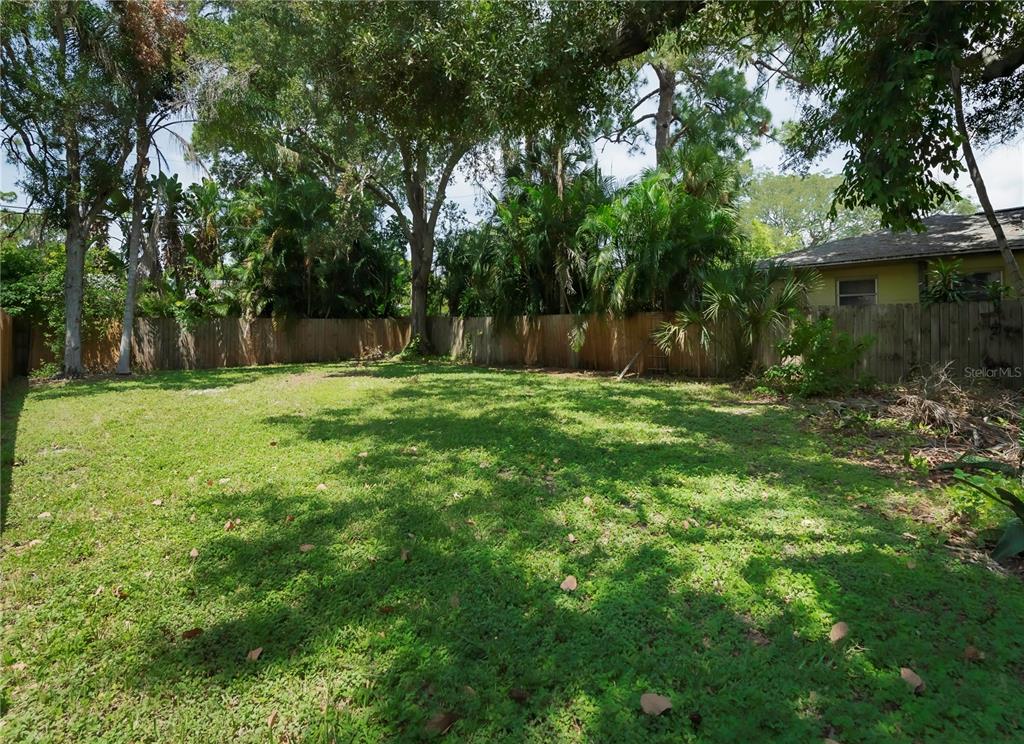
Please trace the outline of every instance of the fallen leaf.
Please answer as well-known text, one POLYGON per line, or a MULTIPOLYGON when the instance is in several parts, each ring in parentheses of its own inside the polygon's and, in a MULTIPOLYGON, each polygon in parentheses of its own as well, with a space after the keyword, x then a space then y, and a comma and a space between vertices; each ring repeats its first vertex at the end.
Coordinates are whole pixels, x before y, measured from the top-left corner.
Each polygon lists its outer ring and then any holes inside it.
POLYGON ((463 692, 470 697, 475 697, 477 693, 474 688, 466 684, 463 688, 463 692))
MULTIPOLYGON (((272 447, 276 447, 277 445, 277 441, 275 440, 271 440, 268 444, 272 447)), ((276 716, 276 712, 275 710, 275 714, 276 716)))
POLYGON ((258 660, 262 653, 263 649, 262 647, 258 647, 249 651, 247 655, 247 660, 254 662, 258 660))
POLYGON ((702 722, 702 716, 699 712, 695 711, 690 713, 689 719, 694 730, 698 730, 702 722))
POLYGON ((155 506, 160 506, 164 505, 162 499, 157 498, 159 499, 155 499, 150 503, 155 506))
POLYGON ((123 599, 128 596, 127 592, 120 586, 116 586, 112 591, 113 596, 119 599, 123 599))
POLYGON ((406 453, 408 454, 415 455, 418 453, 418 448, 415 446, 411 446, 406 449, 406 453))
POLYGON ((193 639, 202 634, 203 630, 198 627, 196 627, 182 632, 181 636, 183 640, 193 639))
POLYGON ((904 681, 912 690, 916 694, 920 694, 925 688, 925 684, 922 678, 911 669, 906 667, 900 667, 900 676, 904 681))
POLYGON ((321 483, 316 486, 316 490, 319 491, 323 491, 327 490, 327 486, 325 483, 321 483))
POLYGON ((286 524, 294 521, 294 516, 290 514, 286 516, 285 520, 286 524))
POLYGON ((567 535, 567 539, 569 543, 573 544, 577 542, 577 539, 574 534, 570 533, 567 535))
POLYGON ((360 458, 364 458, 368 457, 369 452, 365 451, 361 451, 363 452, 359 452, 357 456, 360 458))
POLYGON ((24 671, 28 666, 26 662, 16 662, 12 664, 11 663, 10 668, 15 671, 24 671))
POLYGON ((646 693, 641 696, 640 701, 641 707, 644 713, 653 716, 658 716, 673 707, 668 697, 653 693, 646 693))
POLYGON ((406 548, 402 548, 400 552, 400 559, 404 562, 408 563, 411 559, 411 554, 410 550, 406 548))
POLYGON ((386 615, 392 614, 395 610, 395 607, 390 605, 383 605, 378 608, 378 612, 381 614, 386 615))
POLYGON ((234 529, 235 525, 233 521, 229 519, 225 524, 224 526, 224 530, 226 531, 230 531, 234 529))
POLYGON ((308 544, 301 544, 299 547, 299 551, 303 553, 309 552, 313 550, 315 545, 306 543, 308 544))
POLYGON ((592 497, 586 496, 583 499, 583 504, 588 507, 592 505, 593 502, 591 498, 592 497))
POLYGON ((50 519, 52 516, 51 512, 47 511, 43 512, 38 515, 38 519, 45 520, 50 519))
POLYGON ((458 593, 454 593, 450 595, 449 602, 452 608, 457 608, 460 606, 460 598, 458 593))
POLYGON ((199 552, 197 548, 192 548, 189 554, 190 558, 195 559, 199 558, 199 552))
POLYGON ((431 734, 445 734, 454 724, 459 719, 455 713, 442 711, 432 716, 425 726, 426 733, 431 734))
POLYGON ((509 698, 517 703, 524 704, 529 700, 530 694, 527 690, 519 688, 511 688, 508 693, 509 698))
POLYGON ((222 485, 227 483, 231 481, 229 477, 225 477, 218 480, 218 483, 222 485))
POLYGON ((832 627, 829 634, 829 638, 832 643, 837 643, 847 636, 849 629, 847 622, 837 622, 832 627))
POLYGON ((576 577, 572 575, 568 575, 563 581, 560 585, 560 588, 565 591, 576 591, 578 584, 576 577))
POLYGON ((207 482, 207 486, 211 486, 213 485, 213 481, 212 479, 208 479, 207 482))
POLYGON ((93 594, 93 596, 98 596, 102 594, 105 588, 101 585, 96 588, 96 589, 93 594))
POLYGON ((911 570, 915 569, 917 564, 914 560, 908 560, 906 564, 906 567, 911 570))
POLYGON ((966 660, 971 661, 977 661, 985 659, 985 654, 972 645, 967 645, 963 655, 966 660))
POLYGON ((41 539, 35 538, 37 539, 33 539, 28 542, 28 547, 34 547, 39 545, 43 542, 41 539))
POLYGON ((274 710, 270 715, 267 720, 267 725, 272 728, 275 726, 278 720, 278 711, 274 710))

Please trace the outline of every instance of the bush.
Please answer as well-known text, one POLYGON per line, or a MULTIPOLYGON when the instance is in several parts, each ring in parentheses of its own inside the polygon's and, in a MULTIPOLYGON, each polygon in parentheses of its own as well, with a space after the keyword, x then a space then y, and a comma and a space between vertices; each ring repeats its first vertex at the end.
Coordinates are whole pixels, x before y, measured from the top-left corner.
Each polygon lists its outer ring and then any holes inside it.
POLYGON ((958 470, 954 473, 957 481, 974 489, 992 502, 1003 505, 1015 515, 1004 525, 1003 534, 994 548, 992 554, 993 559, 1000 560, 1017 555, 1024 551, 1024 482, 1012 479, 993 473, 970 475, 958 470))
POLYGON ((874 340, 871 336, 855 339, 846 333, 835 331, 832 318, 825 317, 813 321, 797 316, 788 339, 778 345, 783 362, 769 368, 762 374, 761 384, 771 390, 804 397, 832 395, 870 387, 872 381, 866 376, 858 373, 857 368, 866 350, 874 340))

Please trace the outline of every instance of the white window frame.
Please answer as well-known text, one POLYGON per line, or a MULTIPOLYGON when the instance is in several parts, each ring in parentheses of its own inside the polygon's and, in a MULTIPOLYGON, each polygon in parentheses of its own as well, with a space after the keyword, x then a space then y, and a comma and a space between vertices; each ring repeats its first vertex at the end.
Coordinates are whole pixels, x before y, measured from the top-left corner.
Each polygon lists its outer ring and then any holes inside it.
POLYGON ((876 276, 865 276, 863 277, 851 277, 836 279, 836 306, 865 306, 863 305, 844 305, 840 302, 843 297, 866 297, 870 296, 874 300, 869 304, 874 305, 878 305, 878 280, 876 276), (873 291, 870 293, 842 293, 840 287, 841 283, 846 282, 862 282, 864 281, 871 281, 873 286, 873 291))

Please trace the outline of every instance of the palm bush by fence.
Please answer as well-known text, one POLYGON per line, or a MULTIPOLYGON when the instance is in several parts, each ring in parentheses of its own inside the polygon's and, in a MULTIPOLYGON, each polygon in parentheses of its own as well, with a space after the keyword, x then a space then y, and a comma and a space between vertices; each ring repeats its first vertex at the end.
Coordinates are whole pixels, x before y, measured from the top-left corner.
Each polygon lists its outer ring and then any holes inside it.
MULTIPOLYGON (((567 368, 618 371, 631 364, 631 371, 682 373, 696 377, 720 377, 727 369, 727 354, 715 347, 702 348, 693 329, 691 342, 663 353, 652 340, 652 333, 671 316, 666 313, 642 313, 624 318, 589 316, 583 346, 574 351, 569 338, 582 319, 572 315, 550 315, 516 319, 500 324, 489 318, 430 318, 430 338, 436 352, 476 364, 567 368)), ((870 335, 875 338, 862 359, 862 371, 884 382, 895 382, 932 365, 951 363, 951 374, 957 377, 986 377, 1009 387, 1024 387, 1024 301, 1004 301, 930 305, 904 304, 861 307, 816 307, 809 310, 810 317, 833 317, 835 328, 857 338, 870 335)), ((408 319, 309 319, 290 321, 227 318, 208 321, 189 331, 170 319, 141 319, 136 322, 133 350, 136 370, 204 368, 282 363, 317 362, 370 357, 399 352, 409 340, 408 319)), ((85 357, 93 371, 111 371, 115 363, 118 328, 86 342, 85 357)), ((33 368, 52 359, 35 331, 30 358, 33 368)), ((774 343, 764 343, 761 353, 764 366, 777 361, 774 343)))

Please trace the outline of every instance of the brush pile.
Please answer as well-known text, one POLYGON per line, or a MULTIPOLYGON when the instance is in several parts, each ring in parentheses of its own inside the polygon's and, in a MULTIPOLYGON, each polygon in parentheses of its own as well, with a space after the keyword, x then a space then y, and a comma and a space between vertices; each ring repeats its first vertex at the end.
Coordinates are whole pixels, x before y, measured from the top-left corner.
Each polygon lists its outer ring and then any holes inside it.
POLYGON ((973 463, 981 461, 1000 464, 1008 472, 1019 472, 1024 464, 1024 391, 1014 391, 985 385, 963 386, 949 375, 950 365, 933 368, 928 374, 906 384, 872 396, 843 400, 829 400, 826 405, 830 415, 838 417, 841 426, 845 417, 897 420, 913 426, 923 437, 926 446, 916 448, 915 456, 926 460, 934 471, 951 471, 959 467, 969 471, 973 463))

